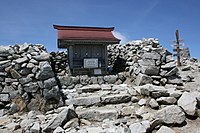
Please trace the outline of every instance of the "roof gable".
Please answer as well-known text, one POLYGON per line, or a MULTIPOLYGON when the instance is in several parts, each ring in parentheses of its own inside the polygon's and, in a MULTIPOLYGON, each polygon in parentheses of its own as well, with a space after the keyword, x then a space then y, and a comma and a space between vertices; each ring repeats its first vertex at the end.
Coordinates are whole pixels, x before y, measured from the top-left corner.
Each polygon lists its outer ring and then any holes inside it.
POLYGON ((58 33, 58 40, 63 40, 67 41, 67 40, 71 41, 75 40, 73 41, 93 41, 110 42, 111 44, 115 43, 119 43, 120 41, 119 39, 115 38, 112 32, 114 29, 114 27, 104 28, 106 27, 91 27, 73 26, 65 26, 53 25, 54 29, 57 29, 58 33))

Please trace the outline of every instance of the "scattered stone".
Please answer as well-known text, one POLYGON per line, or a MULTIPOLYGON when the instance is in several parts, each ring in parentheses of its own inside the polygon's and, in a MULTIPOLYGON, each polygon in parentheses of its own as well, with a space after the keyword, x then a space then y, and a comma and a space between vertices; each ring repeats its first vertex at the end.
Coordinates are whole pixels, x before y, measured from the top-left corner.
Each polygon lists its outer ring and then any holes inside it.
POLYGON ((177 101, 177 99, 173 97, 161 97, 156 100, 159 104, 163 104, 168 105, 175 104, 177 101))
POLYGON ((135 114, 135 107, 133 106, 126 106, 128 107, 123 107, 120 112, 122 113, 119 113, 123 116, 128 116, 133 114, 134 112, 135 114))
POLYGON ((151 100, 149 102, 150 107, 154 109, 159 107, 159 105, 157 101, 153 98, 151 98, 151 100))
POLYGON ((139 99, 138 105, 142 106, 147 104, 145 103, 147 102, 146 99, 141 99, 140 101, 139 99))

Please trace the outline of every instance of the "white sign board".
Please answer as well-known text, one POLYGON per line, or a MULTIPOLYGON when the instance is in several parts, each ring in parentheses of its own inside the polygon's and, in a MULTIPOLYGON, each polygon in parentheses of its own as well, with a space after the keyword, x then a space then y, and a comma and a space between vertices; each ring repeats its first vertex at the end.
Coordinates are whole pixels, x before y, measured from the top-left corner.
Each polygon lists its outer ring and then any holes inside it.
POLYGON ((94 75, 101 75, 102 73, 101 69, 94 69, 94 75))
POLYGON ((88 59, 84 59, 84 68, 98 68, 98 59, 96 58, 92 58, 88 59))

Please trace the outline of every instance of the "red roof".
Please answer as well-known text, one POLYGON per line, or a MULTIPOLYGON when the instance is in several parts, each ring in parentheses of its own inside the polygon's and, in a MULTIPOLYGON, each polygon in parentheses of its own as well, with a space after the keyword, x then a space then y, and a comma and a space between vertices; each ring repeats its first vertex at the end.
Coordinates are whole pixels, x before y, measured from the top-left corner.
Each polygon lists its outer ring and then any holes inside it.
POLYGON ((73 40, 78 41, 76 40, 85 41, 105 41, 114 43, 119 43, 120 41, 119 39, 115 38, 112 32, 114 29, 114 27, 104 28, 106 27, 90 27, 72 26, 65 26, 53 25, 54 29, 57 29, 58 31, 58 39, 61 40, 73 40))

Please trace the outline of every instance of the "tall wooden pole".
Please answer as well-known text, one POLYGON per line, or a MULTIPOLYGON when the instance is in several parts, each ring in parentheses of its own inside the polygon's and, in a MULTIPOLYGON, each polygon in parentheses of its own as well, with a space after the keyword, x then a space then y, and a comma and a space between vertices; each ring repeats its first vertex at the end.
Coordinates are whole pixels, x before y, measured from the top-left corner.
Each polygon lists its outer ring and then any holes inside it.
POLYGON ((181 66, 180 57, 180 50, 179 37, 179 32, 177 28, 175 35, 176 33, 176 37, 177 51, 177 66, 181 66))

